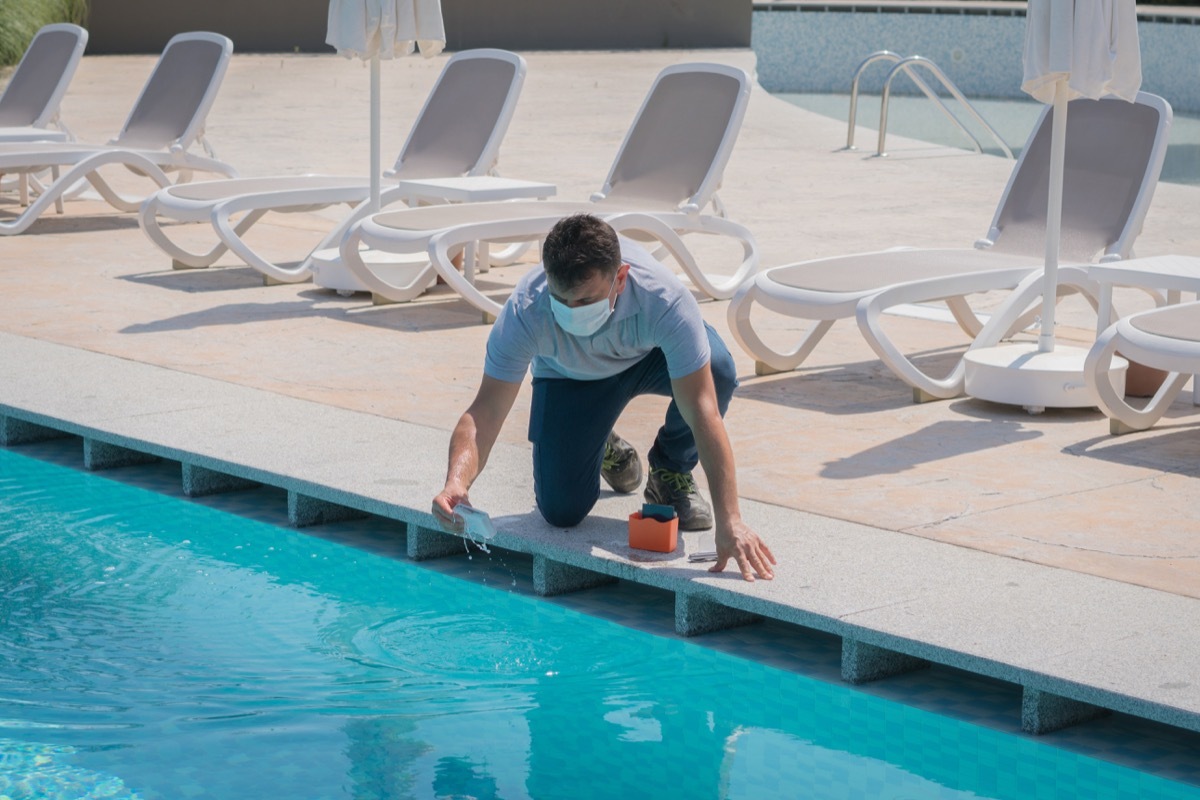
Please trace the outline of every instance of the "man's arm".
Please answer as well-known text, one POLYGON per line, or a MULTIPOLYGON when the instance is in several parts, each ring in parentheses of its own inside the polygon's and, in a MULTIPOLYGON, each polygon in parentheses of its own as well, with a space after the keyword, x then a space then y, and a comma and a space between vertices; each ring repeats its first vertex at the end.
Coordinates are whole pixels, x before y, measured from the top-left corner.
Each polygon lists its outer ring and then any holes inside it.
POLYGON ((514 403, 520 388, 520 382, 506 382, 484 375, 475 399, 459 420, 451 436, 446 482, 442 491, 433 499, 432 511, 445 529, 460 532, 453 520, 453 507, 458 504, 468 502, 468 491, 484 467, 503 424, 514 403))
POLYGON ((673 396, 683 417, 693 432, 714 504, 718 561, 709 571, 721 572, 731 558, 735 559, 744 579, 754 581, 754 574, 767 579, 774 577, 771 568, 776 562, 769 548, 741 519, 737 490, 735 461, 718 405, 710 368, 708 364, 692 373, 672 381, 673 396))

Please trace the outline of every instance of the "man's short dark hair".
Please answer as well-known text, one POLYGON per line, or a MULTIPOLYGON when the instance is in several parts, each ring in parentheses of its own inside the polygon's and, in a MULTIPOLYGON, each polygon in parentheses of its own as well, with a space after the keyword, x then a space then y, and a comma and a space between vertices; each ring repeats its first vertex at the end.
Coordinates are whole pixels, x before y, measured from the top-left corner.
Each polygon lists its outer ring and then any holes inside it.
POLYGON ((567 217, 557 222, 545 238, 542 251, 543 265, 547 275, 559 289, 570 290, 590 279, 592 275, 598 272, 607 276, 613 276, 622 263, 619 241, 616 233, 607 223, 594 216, 582 213, 567 217))

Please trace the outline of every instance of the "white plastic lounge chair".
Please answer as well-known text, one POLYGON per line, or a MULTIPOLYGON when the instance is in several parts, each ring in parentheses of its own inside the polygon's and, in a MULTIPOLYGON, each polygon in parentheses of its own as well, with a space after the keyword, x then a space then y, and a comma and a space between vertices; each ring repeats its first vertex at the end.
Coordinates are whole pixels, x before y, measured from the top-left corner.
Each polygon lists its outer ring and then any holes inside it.
MULTIPOLYGON (((10 78, 0 99, 0 142, 65 141, 74 138, 60 117, 61 101, 82 57, 88 36, 87 31, 77 25, 62 23, 44 26, 36 34, 10 78)), ((28 205, 30 184, 41 190, 42 186, 33 175, 23 174, 0 184, 0 189, 18 188, 21 207, 28 205)))
MULTIPOLYGON (((173 260, 175 268, 203 268, 213 265, 228 249, 270 281, 292 283, 310 279, 314 254, 337 245, 347 227, 369 212, 370 180, 365 177, 306 175, 216 180, 164 188, 146 200, 138 219, 147 236, 173 260), (295 266, 285 266, 268 260, 249 246, 242 235, 268 212, 305 212, 342 203, 359 206, 295 266), (159 223, 159 216, 185 222, 211 222, 217 237, 218 243, 204 253, 191 252, 170 239, 159 223)), ((398 180, 487 174, 495 168, 501 143, 512 118, 527 70, 523 57, 503 50, 482 49, 459 52, 449 59, 415 121, 394 167, 384 175, 398 180)), ((398 188, 382 191, 380 205, 405 198, 398 188)))
POLYGON ((368 217, 349 229, 340 247, 344 265, 380 299, 397 302, 409 301, 427 288, 437 274, 490 321, 502 305, 475 288, 470 261, 462 273, 454 267, 452 256, 477 242, 517 242, 540 238, 563 216, 586 211, 606 219, 627 235, 666 246, 695 285, 713 298, 727 298, 758 266, 757 246, 749 230, 723 217, 724 209, 716 195, 750 97, 750 80, 744 71, 721 64, 680 64, 664 69, 655 80, 619 150, 603 188, 587 202, 531 201, 491 202, 385 211, 368 217), (730 236, 743 245, 743 259, 734 274, 723 280, 712 279, 703 272, 680 237, 690 232, 730 236), (359 245, 390 253, 427 252, 431 262, 402 285, 362 261, 359 245), (711 204, 716 214, 702 213, 711 204))
POLYGON ((194 170, 233 176, 237 172, 229 165, 216 159, 203 136, 205 120, 225 73, 233 49, 229 38, 204 31, 175 35, 165 47, 120 133, 106 145, 60 142, 0 144, 0 174, 34 174, 50 169, 56 179, 14 220, 0 223, 0 233, 8 235, 23 233, 53 203, 61 213, 61 196, 85 178, 109 204, 122 211, 135 211, 144 198, 123 198, 97 171, 105 165, 121 165, 162 187, 171 183, 166 173, 177 173, 180 181, 189 180, 194 170), (208 155, 202 157, 188 152, 193 143, 200 143, 208 155))
POLYGON ((69 131, 60 118, 61 101, 82 57, 88 36, 87 31, 76 25, 63 23, 44 26, 35 35, 0 96, 0 142, 61 141, 71 138, 69 131))
MULTIPOLYGON (((976 249, 901 249, 813 260, 764 270, 740 289, 727 310, 733 337, 756 361, 757 375, 794 369, 804 361, 836 320, 855 316, 863 336, 887 366, 914 389, 914 401, 955 397, 963 391, 962 360, 941 380, 926 374, 901 352, 880 326, 880 314, 897 305, 944 301, 961 328, 975 339, 972 346, 989 346, 1028 323, 1025 313, 1039 292, 1043 266, 1051 119, 1047 109, 1042 115, 1011 174, 986 238, 976 243, 976 249), (779 351, 763 342, 750 317, 754 303, 778 314, 814 321, 793 350, 779 351), (966 301, 969 295, 996 290, 1016 290, 985 327, 966 301)), ((1081 264, 1128 258, 1147 211, 1165 154, 1172 112, 1166 100, 1141 92, 1134 104, 1119 100, 1075 100, 1070 106, 1063 202, 1060 285, 1091 288, 1081 264)))
MULTIPOLYGON (((1200 295, 1200 258, 1183 256, 1159 256, 1090 268, 1089 275, 1100 285, 1100 319, 1104 324, 1085 362, 1084 378, 1100 409, 1110 419, 1110 432, 1115 435, 1147 429, 1160 419, 1192 376, 1200 371, 1200 302, 1180 303, 1183 291, 1200 295), (1166 371, 1168 375, 1151 399, 1140 406, 1133 405, 1124 397, 1123 382, 1110 375, 1116 354, 1148 367, 1166 371), (1114 285, 1135 287, 1149 292, 1160 307, 1125 317, 1106 327, 1112 312, 1112 294, 1114 285)), ((1193 405, 1200 405, 1200 380, 1193 383, 1193 405)))

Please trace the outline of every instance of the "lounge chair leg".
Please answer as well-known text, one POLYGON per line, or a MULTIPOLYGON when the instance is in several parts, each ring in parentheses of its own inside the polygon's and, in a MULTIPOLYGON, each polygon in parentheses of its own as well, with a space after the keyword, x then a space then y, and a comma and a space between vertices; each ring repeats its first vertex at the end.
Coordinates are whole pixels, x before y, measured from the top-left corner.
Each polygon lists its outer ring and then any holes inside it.
MULTIPOLYGON (((55 199, 54 203, 56 212, 61 215, 65 211, 61 193, 55 199)), ((60 172, 58 167, 53 167, 51 171, 53 182, 57 182, 60 176, 60 172)))
POLYGON ((171 268, 174 270, 185 270, 204 269, 207 267, 198 267, 188 264, 177 259, 172 259, 171 268))
POLYGON ((390 305, 395 304, 398 302, 373 292, 372 295, 372 302, 374 306, 390 305))
POLYGON ((285 285, 287 282, 278 279, 264 274, 262 282, 263 282, 263 286, 268 286, 285 285))
POLYGON ((489 325, 494 324, 496 320, 496 316, 485 311, 481 315, 482 320, 482 324, 489 325))
POLYGON ((936 401, 943 399, 927 392, 920 388, 913 387, 912 391, 913 403, 917 404, 921 404, 929 402, 936 401))
POLYGON ((1116 436, 1123 435, 1140 431, 1141 429, 1130 426, 1115 418, 1109 418, 1109 429, 1110 435, 1116 436))
POLYGON ((765 362, 756 360, 755 363, 755 376, 764 376, 783 373, 790 370, 784 370, 773 367, 766 363, 765 362))

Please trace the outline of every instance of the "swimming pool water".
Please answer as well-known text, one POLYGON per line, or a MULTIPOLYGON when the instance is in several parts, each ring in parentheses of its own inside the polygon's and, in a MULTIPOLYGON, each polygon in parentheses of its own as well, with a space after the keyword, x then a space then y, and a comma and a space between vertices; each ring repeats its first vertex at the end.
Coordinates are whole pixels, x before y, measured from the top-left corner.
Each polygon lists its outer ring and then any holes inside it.
MULTIPOLYGON (((888 149, 893 150, 903 147, 892 138, 904 137, 943 146, 972 150, 971 141, 959 130, 924 96, 891 95, 888 117, 888 149)), ((1009 147, 1015 156, 1019 155, 1044 106, 1031 100, 971 98, 971 103, 1009 147)), ((1161 174, 1161 181, 1200 186, 1200 118, 1176 113, 1173 119, 1168 147, 1161 174)), ((849 95, 820 93, 776 93, 777 97, 802 108, 843 122, 843 132, 837 142, 831 142, 831 150, 845 146, 845 128, 849 111, 849 95)), ((877 147, 880 101, 879 95, 861 94, 857 111, 855 146, 865 154, 874 154, 877 147)), ((950 97, 946 103, 978 139, 985 153, 1003 155, 986 132, 950 97)))
POLYGON ((478 585, 398 560, 214 510, 0 450, 0 796, 15 798, 637 798, 1177 798, 1198 796, 1195 788, 811 679, 672 638, 635 631, 512 591, 478 585))

